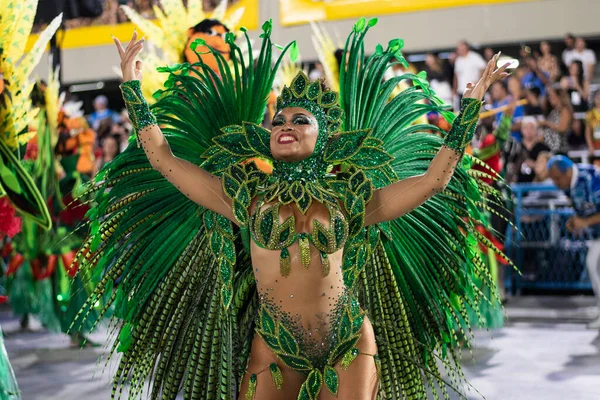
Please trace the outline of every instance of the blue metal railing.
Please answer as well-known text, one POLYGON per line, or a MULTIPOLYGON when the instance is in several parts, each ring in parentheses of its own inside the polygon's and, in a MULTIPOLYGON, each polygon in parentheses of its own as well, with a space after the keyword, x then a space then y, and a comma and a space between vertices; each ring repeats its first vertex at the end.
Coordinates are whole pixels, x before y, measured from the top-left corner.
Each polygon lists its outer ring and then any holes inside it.
POLYGON ((567 199, 554 185, 532 183, 511 185, 515 201, 514 214, 514 227, 508 226, 505 244, 506 253, 515 262, 522 275, 508 269, 505 279, 505 287, 516 295, 522 288, 586 290, 591 288, 584 263, 591 235, 587 232, 580 234, 571 234, 566 228, 566 221, 575 214, 567 199))

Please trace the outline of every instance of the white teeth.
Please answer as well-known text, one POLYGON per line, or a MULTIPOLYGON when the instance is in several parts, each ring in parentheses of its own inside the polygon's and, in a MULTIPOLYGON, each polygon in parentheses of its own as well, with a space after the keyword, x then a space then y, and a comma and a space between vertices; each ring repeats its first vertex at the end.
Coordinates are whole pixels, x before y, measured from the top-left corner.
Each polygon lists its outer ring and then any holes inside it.
POLYGON ((285 135, 286 136, 281 136, 279 139, 279 143, 283 144, 292 143, 290 142, 295 142, 296 140, 293 136, 285 135))

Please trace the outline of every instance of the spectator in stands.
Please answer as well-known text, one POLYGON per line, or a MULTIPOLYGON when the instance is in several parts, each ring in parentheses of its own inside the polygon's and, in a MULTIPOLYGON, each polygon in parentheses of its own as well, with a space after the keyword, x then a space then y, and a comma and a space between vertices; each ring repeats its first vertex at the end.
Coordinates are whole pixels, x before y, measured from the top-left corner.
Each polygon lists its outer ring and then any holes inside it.
POLYGON ((496 52, 493 48, 489 47, 486 47, 484 50, 484 59, 487 63, 488 62, 495 56, 496 52))
POLYGON ((539 125, 543 130, 544 143, 555 153, 564 153, 568 152, 567 137, 572 124, 573 114, 570 102, 565 92, 548 86, 547 89, 547 104, 546 109, 548 113, 547 116, 539 121, 539 125))
MULTIPOLYGON (((503 81, 498 81, 493 84, 490 91, 494 109, 509 105, 519 99, 514 99, 509 95, 507 82, 503 81)), ((513 124, 511 130, 512 136, 515 141, 519 142, 521 134, 519 130, 520 119, 524 116, 523 106, 517 106, 513 113, 513 124)), ((503 114, 502 112, 496 114, 496 124, 500 124, 503 114)))
POLYGON ((97 135, 96 138, 96 144, 98 148, 101 148, 103 143, 104 139, 111 134, 112 128, 113 123, 111 119, 104 119, 102 120, 101 120, 97 129, 96 130, 97 135))
POLYGON ((100 95, 95 98, 93 104, 95 110, 88 119, 89 125, 96 131, 98 131, 100 124, 102 120, 108 119, 115 123, 119 121, 119 115, 113 111, 108 108, 108 100, 106 96, 100 95))
MULTIPOLYGON (((552 183, 552 180, 550 178, 547 166, 548 161, 552 157, 552 153, 548 151, 543 151, 538 154, 534 169, 535 175, 534 182, 539 183, 552 183)), ((555 197, 554 195, 550 194, 551 197, 555 197)))
POLYGON ((97 166, 99 171, 104 165, 114 160, 115 157, 121 153, 120 146, 120 137, 116 135, 109 135, 104 139, 102 147, 102 157, 98 159, 98 164, 97 166))
POLYGON ((589 91, 589 81, 585 80, 583 66, 582 62, 578 60, 574 60, 569 67, 569 75, 562 78, 561 81, 561 88, 567 91, 572 105, 575 112, 585 112, 589 110, 588 99, 590 94, 589 91))
POLYGON ((466 88, 468 83, 473 83, 478 81, 482 71, 486 68, 486 63, 482 57, 477 53, 471 50, 465 41, 460 41, 457 46, 457 56, 454 65, 454 78, 453 93, 462 99, 462 95, 466 88))
POLYGON ((600 91, 597 91, 594 96, 593 103, 593 107, 586 115, 586 121, 585 134, 589 152, 592 153, 596 150, 600 150, 600 91))
POLYGON ((593 78, 596 64, 597 61, 595 52, 591 49, 587 49, 585 39, 581 38, 577 38, 575 44, 575 49, 569 53, 566 57, 565 63, 569 68, 573 61, 579 60, 583 64, 584 70, 584 75, 587 82, 591 82, 593 78))
POLYGON ((552 52, 551 46, 548 41, 542 41, 540 45, 540 56, 537 61, 538 69, 548 76, 551 82, 555 82, 560 74, 560 70, 559 63, 557 58, 552 52))
POLYGON ((575 49, 575 36, 570 33, 566 35, 564 39, 565 49, 562 54, 562 61, 565 66, 568 66, 570 63, 571 56, 575 49))
POLYGON ((119 141, 119 147, 121 152, 125 151, 129 143, 129 130, 124 126, 126 125, 122 122, 112 125, 111 130, 111 135, 117 137, 119 141))
POLYGON ((438 55, 434 53, 428 53, 425 60, 425 69, 432 88, 436 93, 445 103, 450 104, 452 103, 452 95, 451 78, 449 74, 449 71, 444 62, 440 59, 438 55))
POLYGON ((525 93, 525 98, 528 103, 523 106, 524 110, 524 114, 527 116, 539 116, 543 115, 541 96, 541 93, 538 87, 534 87, 529 89, 525 93))
POLYGON ((522 68, 524 71, 521 81, 522 86, 526 89, 529 89, 533 87, 537 87, 544 97, 545 93, 545 86, 551 82, 549 76, 540 69, 536 60, 532 56, 528 56, 523 59, 522 68))
MULTIPOLYGON (((529 116, 523 118, 521 125, 522 136, 521 149, 520 153, 515 161, 517 173, 514 177, 514 180, 519 183, 527 183, 534 182, 536 177, 535 167, 539 156, 542 152, 550 152, 550 148, 541 141, 541 137, 539 133, 537 120, 533 117, 529 116)), ((511 180, 509 183, 513 183, 511 180)))
POLYGON ((586 150, 587 148, 585 133, 585 126, 582 120, 578 119, 574 117, 572 121, 570 132, 568 133, 567 140, 569 150, 586 150))
MULTIPOLYGON (((596 297, 598 310, 600 311, 600 240, 598 236, 600 232, 600 171, 591 165, 577 165, 565 156, 559 155, 551 158, 548 163, 548 170, 555 185, 564 192, 571 199, 576 215, 568 220, 566 226, 569 231, 577 233, 589 229, 595 238, 589 246, 586 261, 587 270, 596 297)), ((591 329, 600 329, 600 312, 598 317, 587 326, 591 329)))

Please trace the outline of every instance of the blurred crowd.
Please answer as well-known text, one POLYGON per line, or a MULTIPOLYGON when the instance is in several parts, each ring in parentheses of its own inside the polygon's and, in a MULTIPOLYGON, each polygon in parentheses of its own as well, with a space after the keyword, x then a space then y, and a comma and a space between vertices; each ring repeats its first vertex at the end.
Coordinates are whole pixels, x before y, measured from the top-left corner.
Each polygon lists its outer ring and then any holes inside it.
MULTIPOLYGON (((486 135, 492 135, 504 117, 510 117, 510 135, 494 144, 500 147, 499 160, 493 169, 505 176, 506 183, 541 182, 547 180, 544 164, 552 154, 568 154, 575 151, 586 161, 594 162, 594 151, 600 151, 600 85, 595 85, 597 59, 594 50, 588 49, 583 38, 566 35, 564 39, 564 52, 556 53, 547 41, 542 41, 537 47, 522 46, 518 58, 500 58, 499 63, 510 62, 512 74, 507 80, 495 83, 487 94, 485 108, 487 117, 481 120, 480 132, 473 141, 473 148, 476 153, 486 140, 486 135)), ((410 64, 408 69, 397 63, 388 71, 388 78, 424 69, 432 87, 441 99, 457 108, 467 83, 476 81, 487 63, 499 49, 486 48, 480 53, 474 50, 465 42, 459 42, 455 51, 443 59, 435 53, 427 54, 423 66, 410 64)), ((124 111, 118 112, 111 109, 106 96, 100 95, 93 100, 94 111, 88 118, 89 125, 96 133, 94 152, 97 170, 126 148, 132 127, 124 111)), ((323 66, 316 62, 310 70, 310 79, 325 78, 323 66)), ((428 115, 429 122, 443 129, 449 129, 449 125, 437 114, 428 115)))

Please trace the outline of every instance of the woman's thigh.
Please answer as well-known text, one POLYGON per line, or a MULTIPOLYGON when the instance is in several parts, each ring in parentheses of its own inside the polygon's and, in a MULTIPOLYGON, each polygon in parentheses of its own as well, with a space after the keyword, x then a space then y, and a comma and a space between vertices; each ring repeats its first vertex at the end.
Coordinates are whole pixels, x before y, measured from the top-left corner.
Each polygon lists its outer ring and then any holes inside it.
POLYGON ((268 347, 259 335, 255 334, 252 345, 249 363, 243 379, 238 400, 245 400, 251 374, 257 374, 257 378, 256 393, 253 399, 260 400, 264 399, 275 400, 285 400, 296 399, 300 390, 301 385, 305 381, 305 377, 298 372, 284 365, 268 347), (281 389, 277 389, 272 378, 269 367, 272 363, 276 363, 279 367, 283 376, 283 384, 281 389))
POLYGON ((377 348, 374 331, 369 319, 365 317, 362 329, 361 337, 356 346, 360 353, 345 371, 341 368, 341 360, 334 366, 339 376, 339 388, 337 398, 330 393, 324 385, 319 398, 321 400, 335 400, 339 399, 350 400, 372 400, 376 399, 379 382, 375 361, 373 356, 377 353, 377 348))

